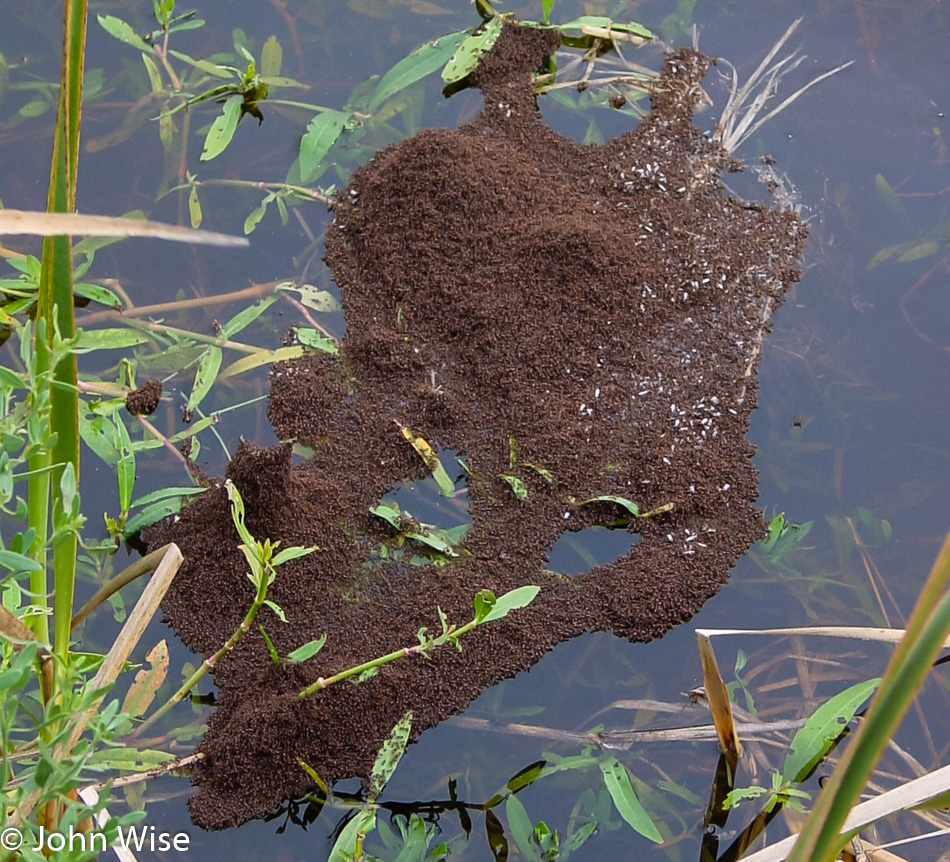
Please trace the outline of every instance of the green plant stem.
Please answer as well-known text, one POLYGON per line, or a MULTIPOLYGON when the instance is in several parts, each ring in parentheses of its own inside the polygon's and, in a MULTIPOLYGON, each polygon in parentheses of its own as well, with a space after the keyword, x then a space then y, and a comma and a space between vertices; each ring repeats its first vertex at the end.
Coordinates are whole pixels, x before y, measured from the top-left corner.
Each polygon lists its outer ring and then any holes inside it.
MULTIPOLYGON (((286 191, 298 196, 307 200, 314 200, 326 203, 330 202, 330 197, 317 189, 281 182, 251 181, 221 178, 196 181, 195 186, 225 186, 249 188, 264 191, 286 191)), ((187 184, 175 188, 188 188, 187 184)), ((172 188, 169 193, 176 190, 172 188)))
POLYGON ((419 644, 399 649, 385 655, 345 670, 326 678, 321 677, 298 693, 297 698, 303 699, 328 687, 333 684, 374 669, 397 660, 406 656, 424 654, 433 646, 437 646, 447 643, 455 643, 462 635, 466 634, 479 624, 474 619, 460 628, 451 630, 438 638, 430 640, 426 645, 419 644))
POLYGON ((158 323, 127 319, 126 324, 131 328, 162 334, 171 334, 178 335, 196 342, 227 348, 250 355, 260 352, 262 348, 218 337, 205 335, 187 330, 158 323))
POLYGON ((948 533, 906 628, 906 634, 897 647, 864 720, 824 788, 789 857, 789 862, 834 858, 847 839, 841 833, 842 826, 864 787, 880 756, 910 705, 939 651, 950 627, 950 593, 945 592, 950 578, 950 533, 948 533))
POLYGON ((232 651, 251 627, 266 598, 267 581, 265 577, 260 583, 255 599, 239 626, 223 646, 203 662, 167 701, 152 715, 137 727, 128 737, 131 742, 163 716, 173 707, 185 698, 194 687, 228 652, 232 651))

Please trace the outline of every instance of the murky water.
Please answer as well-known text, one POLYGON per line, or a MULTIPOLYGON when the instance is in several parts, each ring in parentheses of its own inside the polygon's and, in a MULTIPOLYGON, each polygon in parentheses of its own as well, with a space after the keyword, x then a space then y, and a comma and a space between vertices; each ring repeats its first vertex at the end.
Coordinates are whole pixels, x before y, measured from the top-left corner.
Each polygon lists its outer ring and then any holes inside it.
MULTIPOLYGON (((554 21, 586 13, 638 20, 679 46, 695 22, 702 50, 731 60, 744 78, 797 15, 806 17, 791 43, 808 55, 785 90, 850 59, 854 66, 812 90, 762 129, 736 154, 750 160, 768 152, 797 187, 811 226, 802 279, 777 313, 759 365, 759 402, 750 433, 760 474, 760 507, 796 523, 815 522, 801 549, 777 562, 759 550, 740 561, 729 584, 693 619, 654 644, 630 644, 601 633, 561 645, 533 670, 487 692, 461 716, 428 733, 408 751, 381 800, 404 820, 410 810, 429 817, 454 849, 451 859, 492 860, 484 812, 470 807, 471 836, 450 800, 450 781, 463 803, 483 804, 519 771, 542 758, 580 754, 585 746, 559 737, 563 733, 686 725, 696 718, 628 708, 638 698, 685 706, 684 693, 702 682, 692 628, 885 623, 902 624, 950 521, 946 490, 950 478, 948 367, 950 363, 950 167, 945 146, 950 135, 950 26, 940 3, 737 2, 624 4, 556 2, 554 21)), ((385 70, 419 43, 478 21, 468 0, 309 0, 208 5, 206 29, 176 35, 176 46, 200 58, 231 48, 231 28, 241 27, 256 47, 275 34, 284 48, 284 72, 310 84, 305 101, 340 108, 356 83, 385 70)), ((253 235, 250 253, 222 253, 130 242, 101 251, 91 274, 119 279, 138 304, 240 289, 251 283, 307 275, 317 287, 330 286, 317 242, 329 218, 321 204, 301 206, 285 228, 272 209, 253 235)), ((105 33, 91 20, 87 69, 103 69, 103 91, 86 106, 80 180, 80 210, 115 214, 142 207, 154 218, 175 221, 187 211, 176 193, 154 202, 166 169, 156 123, 146 122, 123 143, 106 146, 134 105, 128 78, 142 75, 138 53, 105 33)), ((10 120, 23 106, 44 96, 27 87, 57 71, 58 15, 36 15, 24 7, 4 10, 0 49, 11 64, 23 54, 0 104, 0 195, 6 207, 41 208, 45 197, 50 115, 10 120)), ((741 675, 761 717, 794 717, 846 685, 881 672, 887 653, 847 643, 736 638, 716 643, 727 682, 739 647, 749 656, 741 675)), ((696 859, 717 752, 712 742, 639 743, 617 755, 656 795, 640 794, 670 839, 669 859, 696 859)), ((605 803, 601 771, 594 765, 541 779, 517 794, 533 822, 543 820, 564 838, 595 814, 599 829, 572 859, 639 858, 650 847, 605 803)), ((246 118, 224 157, 201 164, 197 131, 214 113, 196 111, 186 168, 204 178, 283 180, 310 114, 267 106, 262 127, 246 118)), ((273 820, 210 836, 191 829, 193 852, 207 859, 324 859, 345 808, 329 806, 307 829, 273 820)), ((927 768, 945 762, 947 671, 938 669, 940 684, 931 683, 898 741, 927 768)), ((477 113, 479 98, 467 92, 443 101, 431 80, 392 121, 387 142, 427 124, 457 125, 477 113)), ((261 192, 221 187, 202 191, 206 227, 237 233, 261 192)), ((185 781, 165 777, 146 786, 150 821, 166 831, 187 827, 185 781)), ((611 136, 629 126, 629 117, 604 110, 577 115, 542 101, 546 120, 566 134, 611 136)), ((224 416, 218 430, 231 448, 240 434, 263 444, 273 439, 260 402, 224 416)), ((185 481, 179 467, 155 459, 140 471, 141 490, 185 481)), ((252 399, 267 391, 263 375, 220 393, 212 408, 252 399)), ((137 2, 96 10, 126 18, 141 32, 149 29, 150 4, 137 2)), ((300 319, 284 304, 279 316, 246 336, 273 345, 279 330, 300 319)), ((225 319, 238 307, 180 314, 176 323, 213 332, 212 318, 225 319)), ((211 473, 222 473, 225 451, 209 438, 198 461, 211 473)), ((698 120, 711 127, 725 99, 714 68, 706 79, 716 105, 698 120)), ((115 496, 102 468, 84 476, 84 493, 115 496)), ((762 784, 784 753, 771 748, 757 766, 762 784)), ((743 826, 754 807, 749 802, 731 817, 727 833, 743 826)), ((935 841, 905 855, 928 859, 939 854, 935 841)), ((106 644, 112 623, 104 619, 89 637, 106 644)), ((177 403, 155 420, 177 430, 177 403)), ((537 18, 540 3, 521 3, 512 11, 537 18)), ((376 837, 370 849, 382 859, 396 858, 376 837)), ((344 322, 332 317, 324 323, 339 335, 344 322)), ((504 803, 492 811, 506 823, 504 803)))

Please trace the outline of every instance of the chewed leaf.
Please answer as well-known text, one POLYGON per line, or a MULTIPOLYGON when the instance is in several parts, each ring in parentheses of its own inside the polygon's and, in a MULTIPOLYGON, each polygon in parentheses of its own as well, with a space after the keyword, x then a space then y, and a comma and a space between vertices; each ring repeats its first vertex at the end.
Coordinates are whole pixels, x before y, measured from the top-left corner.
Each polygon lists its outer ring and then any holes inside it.
POLYGON ((412 712, 408 711, 393 729, 389 737, 380 749, 372 770, 368 791, 368 796, 372 799, 378 797, 391 777, 404 753, 409 737, 412 721, 412 712))
POLYGON ((389 70, 378 83, 375 93, 367 108, 368 112, 372 113, 387 99, 440 68, 449 60, 468 34, 468 30, 445 35, 418 47, 389 70))
POLYGON ((302 183, 311 182, 319 176, 317 169, 330 149, 343 131, 352 114, 344 111, 325 111, 316 116, 308 125, 306 131, 301 140, 299 161, 300 179, 302 183))
POLYGON ((297 340, 301 345, 322 351, 334 355, 338 354, 339 350, 338 345, 331 339, 322 333, 310 327, 293 327, 297 340))
POLYGON ((243 98, 241 95, 232 95, 226 99, 222 113, 215 119, 206 137, 204 147, 199 159, 203 161, 209 161, 222 153, 231 141, 238 125, 243 98))
POLYGON ((124 349, 148 342, 152 338, 149 334, 125 328, 107 328, 96 330, 82 330, 79 336, 78 346, 80 350, 87 351, 106 349, 124 349))
POLYGON ((501 33, 503 24, 501 16, 496 16, 489 21, 480 32, 469 36, 464 40, 442 71, 442 80, 448 85, 462 80, 474 70, 481 56, 492 48, 501 33))
POLYGON ((626 37, 630 40, 650 40, 656 38, 650 30, 635 22, 620 23, 603 16, 582 16, 557 27, 568 36, 591 35, 601 36, 609 34, 614 38, 622 39, 626 37))
POLYGON ((158 690, 166 678, 169 665, 169 657, 167 643, 163 638, 147 655, 146 662, 151 666, 146 670, 139 670, 135 677, 122 704, 121 711, 126 713, 133 717, 141 717, 151 704, 158 690))

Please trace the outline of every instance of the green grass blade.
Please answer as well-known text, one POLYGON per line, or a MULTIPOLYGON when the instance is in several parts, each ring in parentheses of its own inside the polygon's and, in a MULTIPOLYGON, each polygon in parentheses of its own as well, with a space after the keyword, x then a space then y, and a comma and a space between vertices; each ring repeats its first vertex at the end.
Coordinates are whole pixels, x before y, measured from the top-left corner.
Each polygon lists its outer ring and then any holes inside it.
POLYGON ((950 593, 945 592, 950 578, 950 533, 948 533, 907 626, 907 632, 894 654, 864 721, 826 785, 789 858, 789 862, 804 862, 811 859, 834 858, 844 841, 840 834, 845 820, 861 793, 870 774, 924 680, 950 629, 950 593))

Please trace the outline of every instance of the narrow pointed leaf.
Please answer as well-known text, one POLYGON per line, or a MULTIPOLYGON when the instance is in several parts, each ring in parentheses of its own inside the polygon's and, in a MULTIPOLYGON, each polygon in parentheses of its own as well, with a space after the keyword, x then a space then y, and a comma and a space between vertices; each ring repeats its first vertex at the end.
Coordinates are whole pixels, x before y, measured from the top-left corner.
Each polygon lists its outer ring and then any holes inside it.
POLYGON ((405 89, 443 66, 452 56, 468 35, 468 31, 460 31, 445 35, 418 47, 389 70, 379 82, 366 111, 372 113, 387 99, 405 89))
POLYGON ((308 125, 306 131, 301 140, 300 149, 299 167, 302 183, 311 182, 317 178, 317 168, 344 129, 352 114, 344 111, 325 111, 316 116, 308 125))
POLYGON ((492 48, 501 33, 503 24, 500 16, 496 16, 486 23, 480 32, 469 36, 464 40, 442 71, 442 80, 448 85, 462 80, 474 70, 481 56, 492 48))
POLYGON ((208 347, 197 368, 194 385, 185 409, 190 412, 196 409, 210 390, 218 374, 222 360, 222 349, 213 345, 208 347))
POLYGON ((222 112, 214 121, 206 137, 203 150, 199 158, 203 161, 208 161, 220 155, 226 148, 232 139, 238 124, 243 98, 240 94, 227 97, 222 112))
POLYGON ((613 757, 612 759, 598 763, 602 771, 607 789, 619 814, 637 832, 655 843, 662 843, 662 837, 637 798, 632 786, 625 766, 613 757))

